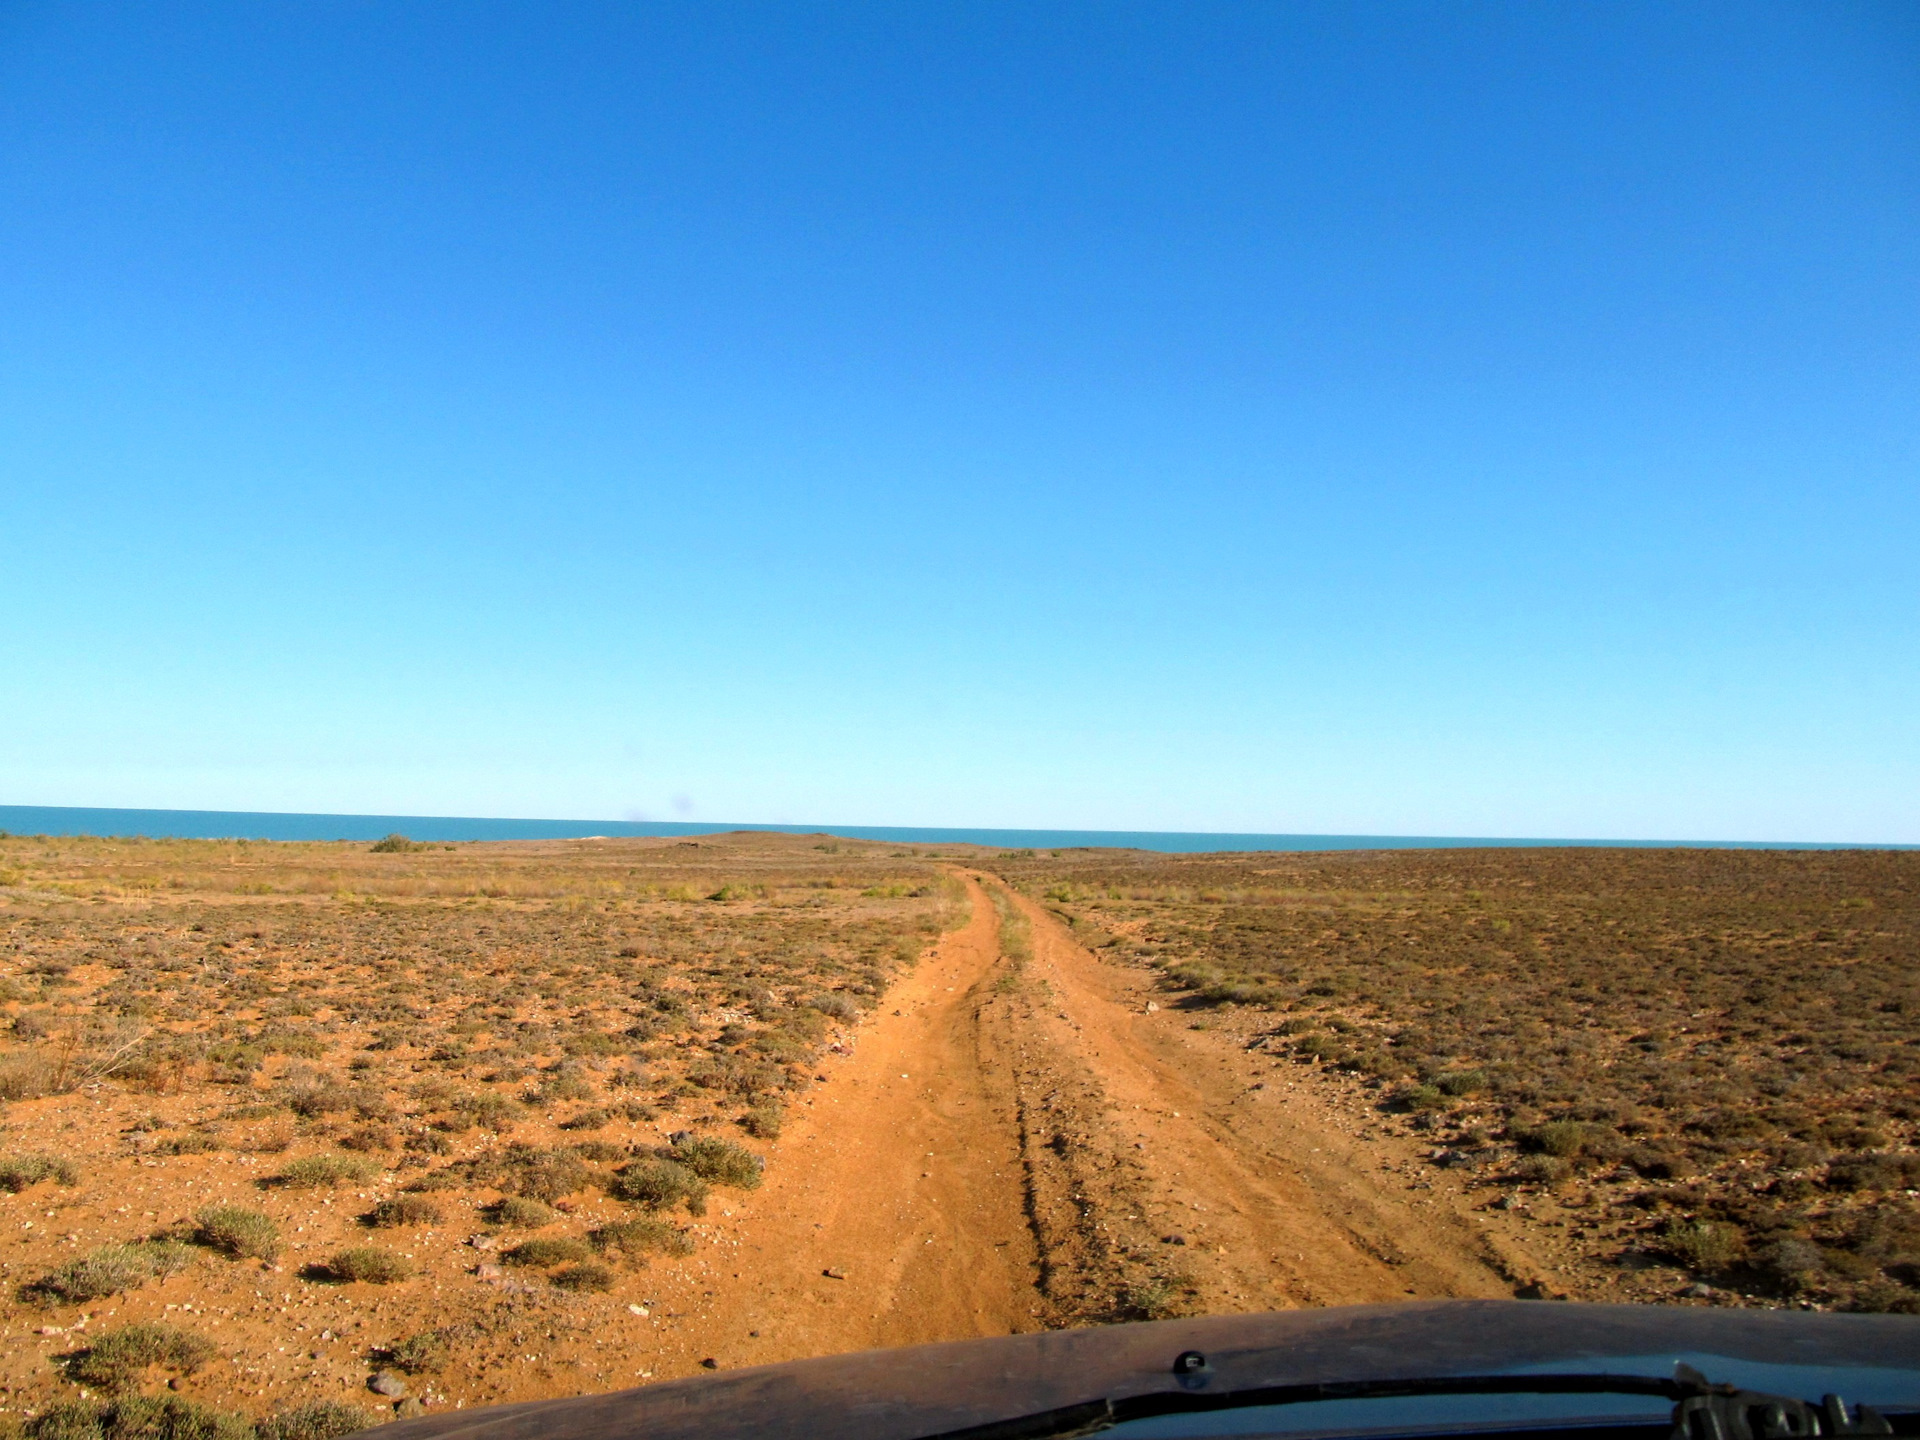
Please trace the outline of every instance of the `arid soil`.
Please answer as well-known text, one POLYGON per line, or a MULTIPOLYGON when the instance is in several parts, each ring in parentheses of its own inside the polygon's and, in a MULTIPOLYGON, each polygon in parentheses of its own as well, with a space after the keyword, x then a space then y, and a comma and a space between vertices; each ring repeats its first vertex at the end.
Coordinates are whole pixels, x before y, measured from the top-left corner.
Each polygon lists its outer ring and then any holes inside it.
MULTIPOLYGON (((13 1037, 0 1051, 0 1088, 10 1099, 0 1140, 0 1416, 47 1440, 101 1436, 98 1405, 145 1394, 260 1420, 260 1440, 312 1440, 385 1414, 577 1393, 834 1351, 1169 1315, 1458 1295, 1823 1304, 1820 1291, 1741 1290, 1737 1274, 1653 1238, 1731 1223, 1706 1204, 1632 1207, 1632 1168, 1582 1128, 1566 1165, 1523 1170, 1529 1136, 1553 1114, 1495 1100, 1501 1069, 1449 1090, 1467 1055, 1395 1076, 1303 1040, 1360 1033, 1374 1012, 1278 976, 1305 947, 1290 939, 1258 967, 1221 967, 1226 903, 1142 873, 1167 857, 1016 856, 766 835, 413 850, 0 840, 0 978, 13 1037), (209 1218, 209 1206, 266 1218, 278 1240, 249 1250, 247 1222, 209 1218), (1104 871, 1133 865, 1134 895, 1104 871)), ((1338 917, 1357 954, 1416 925, 1398 903, 1338 917)), ((1909 1153, 1886 1103, 1873 1102, 1885 1164, 1909 1153)), ((1884 926, 1896 908, 1885 885, 1869 899, 1884 926)), ((1432 1007, 1431 978, 1408 1003, 1432 1007)))

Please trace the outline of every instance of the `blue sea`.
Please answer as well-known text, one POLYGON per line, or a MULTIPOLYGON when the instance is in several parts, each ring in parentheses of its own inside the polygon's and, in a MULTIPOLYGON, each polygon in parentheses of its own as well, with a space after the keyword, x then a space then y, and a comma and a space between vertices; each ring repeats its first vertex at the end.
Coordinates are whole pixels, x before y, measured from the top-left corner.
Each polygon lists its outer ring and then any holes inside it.
POLYGON ((1777 849, 1920 848, 1908 846, 1805 842, 1347 835, 998 829, 801 824, 524 819, 399 815, 364 815, 15 806, 0 805, 0 832, 16 835, 142 836, 156 838, 371 841, 396 832, 418 841, 477 841, 629 836, 689 836, 747 830, 810 834, 902 844, 964 843, 1006 849, 1124 848, 1171 853, 1370 850, 1424 848, 1574 846, 1777 849))

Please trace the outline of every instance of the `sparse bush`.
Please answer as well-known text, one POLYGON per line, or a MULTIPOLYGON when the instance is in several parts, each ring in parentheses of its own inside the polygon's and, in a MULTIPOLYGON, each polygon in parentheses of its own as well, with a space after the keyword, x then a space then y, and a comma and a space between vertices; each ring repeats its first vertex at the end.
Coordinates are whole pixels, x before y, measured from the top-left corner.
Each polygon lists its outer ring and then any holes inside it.
POLYGON ((1827 1183, 1830 1188, 1843 1191, 1920 1189, 1920 1154, 1878 1153, 1861 1153, 1838 1160, 1829 1165, 1827 1183))
POLYGON ((555 1222, 559 1218, 559 1212, 543 1202, 522 1196, 506 1196, 487 1208, 487 1218, 496 1225, 514 1228, 538 1228, 555 1222))
POLYGON ((705 1181, 745 1189, 757 1188, 762 1178, 762 1166, 758 1156, 736 1143, 721 1138, 696 1137, 688 1139, 673 1147, 672 1159, 705 1181))
POLYGON ((1578 1122, 1568 1121, 1554 1121, 1521 1133, 1519 1138, 1524 1149, 1566 1159, 1579 1154, 1586 1139, 1586 1127, 1578 1122))
POLYGON ((585 1131, 603 1128, 609 1123, 611 1118, 606 1110, 595 1107, 580 1112, 560 1124, 560 1129, 567 1131, 585 1131))
POLYGON ((70 1380, 110 1391, 121 1390, 136 1382, 147 1368, 158 1365, 182 1374, 191 1374, 218 1354, 216 1347, 204 1338, 161 1324, 140 1323, 117 1327, 92 1338, 88 1348, 65 1358, 63 1367, 70 1380))
POLYGON ((1739 1230, 1730 1224, 1704 1219, 1676 1220, 1668 1224, 1662 1236, 1663 1247, 1690 1270, 1710 1274, 1720 1272, 1744 1254, 1744 1240, 1739 1230))
POLYGON ((27 1054, 10 1056, 0 1061, 0 1101, 13 1101, 37 1098, 49 1093, 55 1088, 55 1069, 37 1055, 27 1054))
POLYGON ((394 1228, 441 1223, 444 1217, 441 1208, 435 1202, 417 1194, 404 1194, 397 1197, 380 1200, 364 1217, 365 1223, 374 1228, 394 1228))
POLYGON ((281 1235, 275 1220, 262 1212, 235 1206, 210 1206, 199 1211, 195 1218, 195 1239, 199 1243, 234 1258, 255 1258, 270 1262, 278 1256, 281 1235))
POLYGON ((1524 1157, 1514 1168, 1514 1177, 1524 1183, 1550 1185, 1557 1184, 1567 1179, 1572 1173, 1571 1163, 1563 1157, 1549 1154, 1535 1154, 1524 1157))
POLYGON ((403 834, 396 832, 388 835, 368 847, 371 853, 408 853, 431 848, 428 844, 421 842, 413 842, 403 834))
POLYGON ((24 1426, 29 1440, 256 1440, 255 1428, 244 1417, 207 1408, 172 1394, 154 1398, 128 1394, 101 1406, 76 1401, 56 1405, 24 1426))
POLYGON ((560 1288, 571 1291, 606 1291, 611 1289, 615 1278, 613 1272, 605 1266, 589 1262, 569 1264, 550 1275, 551 1283, 560 1288))
POLYGON ((448 1109, 479 1128, 498 1133, 510 1130, 524 1112, 521 1106, 507 1096, 483 1091, 454 1097, 449 1103, 448 1109))
MULTIPOLYGON (((1433 1086, 1417 1084, 1403 1087, 1396 1096, 1399 1106, 1406 1111, 1418 1113, 1445 1109, 1449 1098, 1439 1089, 1433 1086)), ((1308 1036, 1296 1043, 1296 1049, 1324 1037, 1308 1036)))
POLYGON ((171 1136, 158 1143, 154 1148, 156 1154, 176 1156, 211 1153, 222 1149, 222 1144, 218 1137, 203 1131, 191 1131, 180 1135, 171 1136))
POLYGON ((63 1158, 36 1153, 0 1157, 0 1191, 16 1193, 34 1184, 49 1180, 64 1186, 72 1186, 78 1183, 79 1175, 76 1167, 63 1158))
POLYGON ((342 1148, 362 1153, 392 1150, 398 1143, 398 1137, 387 1125, 371 1123, 359 1127, 339 1139, 342 1148))
POLYGON ((362 1407, 331 1401, 314 1401, 275 1413, 256 1424, 257 1440, 335 1440, 378 1423, 381 1417, 362 1407))
POLYGON ((708 1187, 705 1181, 691 1170, 673 1160, 655 1157, 636 1161, 624 1166, 614 1175, 607 1189, 614 1199, 641 1205, 650 1210, 666 1209, 683 1202, 692 1214, 705 1214, 708 1187))
POLYGON ((693 1244, 684 1231, 664 1221, 650 1218, 637 1218, 601 1226, 588 1233, 587 1241, 604 1254, 632 1259, 656 1252, 672 1256, 684 1256, 692 1253, 693 1244))
POLYGON ((395 1367, 409 1374, 433 1374, 443 1368, 449 1357, 450 1343, 447 1331, 435 1329, 421 1332, 398 1342, 389 1348, 390 1361, 395 1367))
POLYGON ((1769 1248, 1762 1260, 1761 1269, 1782 1292, 1791 1295, 1811 1289, 1824 1270, 1824 1261, 1819 1247, 1804 1240, 1790 1238, 1781 1241, 1769 1248))
POLYGON ((98 1247, 85 1256, 66 1263, 25 1288, 22 1297, 44 1303, 66 1302, 84 1304, 143 1285, 154 1279, 171 1275, 190 1263, 192 1256, 187 1246, 165 1241, 143 1241, 98 1247))
POLYGON ((549 1202, 582 1189, 595 1182, 596 1176, 574 1153, 562 1150, 545 1151, 530 1147, 510 1147, 506 1155, 506 1170, 497 1181, 499 1188, 508 1193, 549 1202))
POLYGON ((573 1237, 536 1237, 524 1241, 505 1252, 502 1257, 508 1264, 542 1267, 568 1262, 589 1260, 594 1252, 587 1242, 573 1237))
POLYGON ((318 1154, 299 1158, 289 1163, 276 1179, 279 1184, 291 1189, 305 1189, 331 1187, 346 1183, 364 1182, 375 1173, 375 1167, 367 1160, 358 1156, 331 1154, 318 1154))
POLYGON ((374 1247, 351 1247, 335 1253, 325 1263, 325 1269, 336 1280, 352 1283, 387 1284, 406 1280, 412 1273, 412 1267, 404 1258, 392 1252, 374 1247))

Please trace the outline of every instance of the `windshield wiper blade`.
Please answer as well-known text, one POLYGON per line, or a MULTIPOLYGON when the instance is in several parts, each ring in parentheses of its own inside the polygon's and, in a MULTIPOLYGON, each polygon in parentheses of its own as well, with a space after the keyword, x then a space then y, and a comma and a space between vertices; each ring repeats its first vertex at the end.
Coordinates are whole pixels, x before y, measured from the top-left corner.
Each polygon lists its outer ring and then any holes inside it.
MULTIPOLYGON (((1688 1366, 1679 1366, 1674 1378, 1618 1374, 1495 1375, 1301 1384, 1209 1393, 1186 1378, 1207 1367, 1203 1357, 1188 1351, 1175 1365, 1184 1390, 1096 1400, 929 1436, 923 1440, 1065 1440, 1097 1433, 1124 1422, 1162 1416, 1340 1400, 1388 1399, 1430 1396, 1522 1394, 1640 1394, 1674 1401, 1672 1440, 1808 1440, 1828 1436, 1892 1435, 1886 1419, 1863 1404, 1850 1419, 1845 1402, 1830 1394, 1819 1405, 1712 1384, 1688 1366)), ((1536 1428, 1558 1428, 1550 1421, 1536 1428)))

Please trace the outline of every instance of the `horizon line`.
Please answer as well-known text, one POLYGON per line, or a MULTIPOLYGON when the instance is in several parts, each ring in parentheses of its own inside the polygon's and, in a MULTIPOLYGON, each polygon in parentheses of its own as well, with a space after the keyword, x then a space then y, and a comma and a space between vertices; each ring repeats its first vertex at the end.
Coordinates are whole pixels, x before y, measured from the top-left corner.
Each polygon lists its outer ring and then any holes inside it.
POLYGON ((1489 848, 1682 848, 1687 849, 1920 850, 1920 844, 1898 842, 1591 838, 1579 837, 1399 835, 1328 832, 1157 830, 1066 827, 839 825, 751 822, 577 819, 141 807, 0 805, 0 834, 122 838, 293 841, 352 841, 383 838, 379 826, 455 827, 408 837, 439 842, 529 839, 639 838, 744 832, 812 834, 898 843, 952 843, 1040 849, 1105 848, 1204 853, 1244 850, 1298 850, 1489 848), (155 830, 73 828, 82 817, 112 818, 119 825, 134 817, 152 817, 166 828, 155 830), (251 819, 272 822, 280 834, 215 831, 208 826, 251 819), (1253 845, 1142 844, 1146 841, 1253 841, 1253 845), (520 826, 548 833, 480 834, 477 829, 520 826), (56 819, 52 826, 31 824, 41 817, 56 819), (317 833, 330 822, 337 833, 317 833), (15 817, 29 825, 16 830, 15 817))

